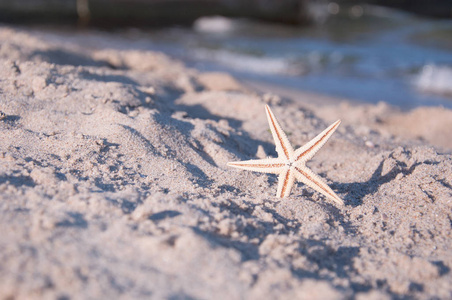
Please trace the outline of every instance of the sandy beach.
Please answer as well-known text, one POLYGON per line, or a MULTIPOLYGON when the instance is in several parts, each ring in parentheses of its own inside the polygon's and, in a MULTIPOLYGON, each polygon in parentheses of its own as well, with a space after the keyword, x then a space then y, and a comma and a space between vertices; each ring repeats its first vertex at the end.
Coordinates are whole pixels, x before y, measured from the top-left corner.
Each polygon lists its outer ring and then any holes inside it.
POLYGON ((225 73, 197 71, 162 53, 123 47, 129 42, 124 37, 98 32, 80 32, 69 38, 69 33, 0 26, 0 111, 4 114, 0 122, 0 299, 423 299, 451 299, 452 292, 452 110, 438 107, 423 107, 403 112, 384 103, 370 105, 237 80, 225 73), (296 183, 289 198, 276 198, 277 176, 238 170, 227 166, 227 162, 277 156, 265 113, 265 103, 270 106, 294 147, 302 146, 339 118, 343 122, 329 141, 308 164, 346 203, 340 207, 304 184, 296 183))

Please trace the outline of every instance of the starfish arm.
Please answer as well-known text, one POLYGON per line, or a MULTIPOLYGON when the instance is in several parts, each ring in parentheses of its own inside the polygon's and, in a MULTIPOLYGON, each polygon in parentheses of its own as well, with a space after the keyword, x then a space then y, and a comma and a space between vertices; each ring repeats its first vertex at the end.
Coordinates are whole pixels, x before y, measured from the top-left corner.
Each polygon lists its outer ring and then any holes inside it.
POLYGON ((295 161, 303 161, 305 162, 313 157, 317 152, 328 140, 341 123, 341 120, 338 120, 322 132, 309 142, 303 146, 297 149, 294 154, 295 158, 295 161))
POLYGON ((289 196, 293 185, 295 180, 293 168, 287 168, 281 172, 278 178, 278 187, 276 196, 280 198, 283 198, 289 196))
POLYGON ((344 204, 343 200, 339 198, 329 186, 325 183, 323 181, 320 177, 315 174, 309 169, 305 167, 295 167, 295 176, 297 180, 303 183, 324 195, 329 199, 341 205, 345 205, 344 204))
POLYGON ((279 159, 275 158, 271 158, 269 159, 251 160, 234 162, 230 162, 226 165, 233 167, 241 169, 246 170, 264 173, 268 173, 277 174, 281 173, 286 166, 284 162, 279 159))
POLYGON ((283 157, 288 160, 293 156, 294 151, 286 135, 282 129, 276 118, 268 105, 265 106, 266 110, 267 116, 268 121, 272 134, 275 144, 277 153, 278 153, 278 157, 283 157))

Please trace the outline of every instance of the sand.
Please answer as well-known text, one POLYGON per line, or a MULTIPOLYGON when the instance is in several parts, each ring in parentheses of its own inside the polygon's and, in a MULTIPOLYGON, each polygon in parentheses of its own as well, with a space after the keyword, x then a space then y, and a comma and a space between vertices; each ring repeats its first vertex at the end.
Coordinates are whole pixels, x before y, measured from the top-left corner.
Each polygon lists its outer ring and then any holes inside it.
POLYGON ((292 98, 276 93, 268 94, 241 83, 225 73, 200 73, 161 53, 135 49, 133 42, 122 36, 98 32, 70 33, 2 26, 0 30, 0 110, 5 114, 0 123, 0 298, 7 299, 328 299, 452 298, 452 166, 451 111, 440 108, 420 108, 407 113, 384 104, 367 105, 300 92, 292 98), (344 122, 325 146, 307 165, 322 176, 347 205, 340 207, 306 186, 297 183, 288 199, 276 199, 277 176, 243 171, 227 167, 226 162, 276 155, 264 108, 269 103, 295 147, 303 145, 338 118, 344 122))

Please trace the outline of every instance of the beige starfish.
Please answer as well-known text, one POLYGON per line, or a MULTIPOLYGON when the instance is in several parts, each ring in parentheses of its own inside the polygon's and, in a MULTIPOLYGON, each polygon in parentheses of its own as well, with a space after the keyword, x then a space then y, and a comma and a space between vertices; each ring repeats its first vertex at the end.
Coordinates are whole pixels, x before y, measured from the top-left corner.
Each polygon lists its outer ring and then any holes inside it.
POLYGON ((257 160, 251 160, 235 162, 229 162, 228 165, 234 167, 246 170, 265 173, 279 174, 279 182, 276 196, 281 198, 289 196, 295 180, 302 182, 337 203, 343 205, 343 202, 319 176, 313 173, 310 169, 306 167, 306 162, 313 157, 318 150, 324 145, 340 124, 340 120, 335 122, 308 143, 294 151, 289 141, 268 105, 266 105, 266 111, 269 124, 275 143, 278 158, 272 158, 257 160))

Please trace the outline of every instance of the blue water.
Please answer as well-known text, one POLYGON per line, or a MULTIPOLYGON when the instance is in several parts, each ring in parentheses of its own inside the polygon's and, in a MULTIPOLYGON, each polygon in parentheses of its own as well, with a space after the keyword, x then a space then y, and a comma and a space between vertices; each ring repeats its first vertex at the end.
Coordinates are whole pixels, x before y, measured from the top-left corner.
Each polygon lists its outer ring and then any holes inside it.
POLYGON ((330 16, 327 21, 307 28, 301 28, 256 22, 247 20, 234 20, 222 18, 205 18, 198 21, 191 29, 176 28, 160 30, 151 34, 154 46, 182 60, 190 66, 206 71, 225 71, 230 72, 240 79, 250 79, 296 89, 314 92, 366 102, 375 103, 382 101, 407 109, 422 106, 441 106, 452 108, 452 20, 431 20, 379 7, 365 6, 360 16, 351 16, 345 7, 340 14, 330 16))

